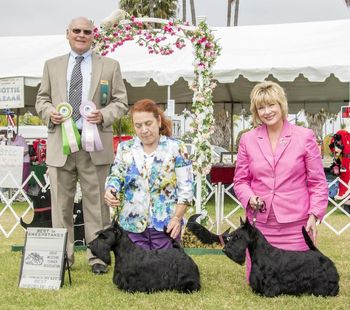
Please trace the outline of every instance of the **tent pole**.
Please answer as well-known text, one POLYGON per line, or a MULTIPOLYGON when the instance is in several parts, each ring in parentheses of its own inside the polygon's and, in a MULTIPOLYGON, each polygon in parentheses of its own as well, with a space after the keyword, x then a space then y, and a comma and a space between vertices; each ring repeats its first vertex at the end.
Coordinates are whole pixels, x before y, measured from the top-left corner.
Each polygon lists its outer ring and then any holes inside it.
POLYGON ((232 100, 231 103, 231 150, 230 148, 231 154, 231 163, 233 163, 233 158, 234 142, 234 129, 233 116, 233 112, 234 104, 232 100))
POLYGON ((16 127, 17 131, 16 131, 18 136, 19 132, 19 109, 18 107, 16 112, 17 116, 17 122, 16 126, 17 128, 16 127))
POLYGON ((202 200, 201 194, 202 190, 202 175, 199 173, 197 173, 195 177, 196 177, 196 202, 195 204, 196 214, 201 214, 202 212, 202 206, 201 208, 202 200))

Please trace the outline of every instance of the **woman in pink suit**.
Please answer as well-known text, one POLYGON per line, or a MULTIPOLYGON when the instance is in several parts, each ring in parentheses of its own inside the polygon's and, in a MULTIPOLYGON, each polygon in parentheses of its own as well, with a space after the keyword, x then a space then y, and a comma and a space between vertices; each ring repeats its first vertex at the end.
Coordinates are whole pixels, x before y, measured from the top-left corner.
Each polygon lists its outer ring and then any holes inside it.
MULTIPOLYGON (((256 226, 271 244, 282 249, 304 251, 308 249, 302 234, 303 225, 316 243, 317 233, 316 222, 323 218, 328 202, 328 188, 323 168, 321 156, 312 130, 290 124, 287 120, 288 112, 287 100, 283 89, 274 82, 267 81, 258 84, 254 87, 250 95, 251 101, 250 109, 256 128, 242 135, 240 142, 235 171, 234 184, 235 193, 245 209, 248 219, 252 222, 255 210, 264 202, 266 209, 265 213, 257 212, 256 219, 256 226)), ((249 276, 250 268, 250 262, 248 257, 247 262, 247 276, 249 276)))

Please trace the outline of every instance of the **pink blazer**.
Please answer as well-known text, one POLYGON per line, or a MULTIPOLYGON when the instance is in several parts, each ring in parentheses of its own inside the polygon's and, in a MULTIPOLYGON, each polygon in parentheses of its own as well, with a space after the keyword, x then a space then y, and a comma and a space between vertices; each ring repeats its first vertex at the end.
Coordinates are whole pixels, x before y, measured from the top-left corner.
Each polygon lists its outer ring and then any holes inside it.
MULTIPOLYGON (((275 151, 275 155, 273 155, 267 132, 267 127, 263 125, 242 135, 240 142, 234 179, 234 190, 243 207, 247 208, 250 197, 254 195, 261 197, 266 202, 267 212, 258 214, 257 221, 265 223, 272 207, 279 223, 288 223, 307 218, 309 214, 313 214, 321 220, 326 210, 328 202, 328 188, 323 168, 320 152, 317 146, 314 134, 311 130, 290 124, 288 121, 284 121, 283 129, 275 151)), ((248 217, 252 218, 252 210, 249 206, 247 210, 248 217)))

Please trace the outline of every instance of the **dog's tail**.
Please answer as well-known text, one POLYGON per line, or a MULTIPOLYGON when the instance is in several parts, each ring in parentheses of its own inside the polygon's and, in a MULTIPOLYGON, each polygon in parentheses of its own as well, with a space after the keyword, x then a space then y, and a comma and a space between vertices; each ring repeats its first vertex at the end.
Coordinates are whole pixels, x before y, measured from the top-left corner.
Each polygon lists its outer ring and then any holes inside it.
POLYGON ((188 223, 192 223, 196 222, 197 218, 201 216, 201 214, 196 214, 192 215, 188 220, 188 223))
POLYGON ((195 236, 203 243, 206 244, 221 243, 220 238, 219 236, 213 233, 196 221, 196 219, 202 214, 193 214, 189 219, 186 226, 188 230, 189 231, 195 236))
POLYGON ((30 224, 25 223, 22 218, 21 216, 20 221, 20 223, 23 228, 26 229, 28 228, 30 224))
POLYGON ((318 251, 318 250, 314 244, 312 240, 306 230, 304 226, 302 228, 302 233, 304 237, 306 243, 310 249, 310 250, 317 251, 318 251))

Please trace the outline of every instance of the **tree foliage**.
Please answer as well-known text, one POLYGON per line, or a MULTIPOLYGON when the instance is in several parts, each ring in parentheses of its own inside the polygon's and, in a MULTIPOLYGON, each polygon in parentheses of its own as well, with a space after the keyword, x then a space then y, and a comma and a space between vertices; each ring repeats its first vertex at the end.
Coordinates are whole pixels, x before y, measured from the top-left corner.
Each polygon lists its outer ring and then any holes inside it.
POLYGON ((177 0, 155 0, 151 1, 145 0, 120 0, 119 4, 121 9, 125 11, 131 15, 136 17, 151 16, 164 19, 168 19, 176 17, 177 5, 177 0), (153 12, 151 12, 151 6, 153 2, 153 12))
POLYGON ((114 134, 119 135, 134 135, 135 133, 132 122, 132 121, 130 117, 131 116, 125 115, 120 119, 117 119, 113 124, 113 130, 114 134))

